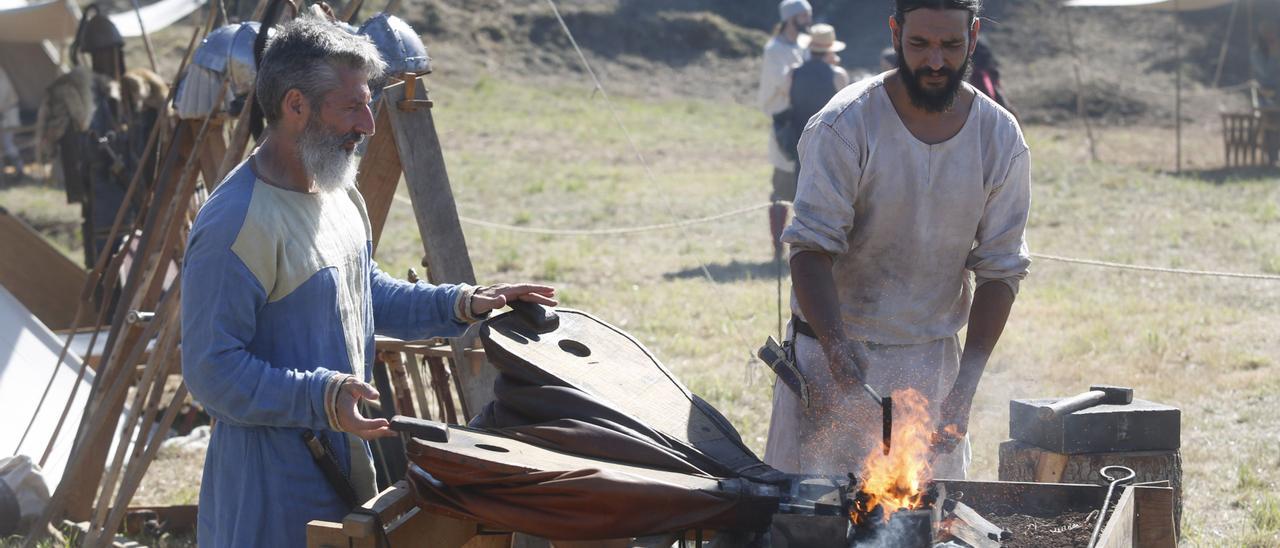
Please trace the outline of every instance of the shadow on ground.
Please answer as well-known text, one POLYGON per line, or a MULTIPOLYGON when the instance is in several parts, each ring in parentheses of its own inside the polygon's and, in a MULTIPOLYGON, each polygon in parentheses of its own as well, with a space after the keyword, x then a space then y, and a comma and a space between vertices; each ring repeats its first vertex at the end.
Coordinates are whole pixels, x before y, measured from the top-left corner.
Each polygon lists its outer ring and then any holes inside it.
POLYGON ((1199 180, 1205 182, 1219 185, 1237 182, 1252 181, 1262 179, 1280 179, 1280 167, 1268 166, 1253 166, 1249 167, 1235 167, 1229 168, 1223 167, 1192 170, 1184 170, 1179 173, 1169 172, 1164 172, 1164 174, 1182 178, 1199 180))
MULTIPOLYGON (((706 269, 717 283, 729 283, 747 280, 764 279, 776 279, 781 271, 782 276, 790 275, 786 263, 777 263, 773 261, 751 262, 734 261, 726 263, 705 264, 706 269)), ((664 274, 663 278, 669 280, 706 278, 702 267, 694 267, 685 270, 664 274)))

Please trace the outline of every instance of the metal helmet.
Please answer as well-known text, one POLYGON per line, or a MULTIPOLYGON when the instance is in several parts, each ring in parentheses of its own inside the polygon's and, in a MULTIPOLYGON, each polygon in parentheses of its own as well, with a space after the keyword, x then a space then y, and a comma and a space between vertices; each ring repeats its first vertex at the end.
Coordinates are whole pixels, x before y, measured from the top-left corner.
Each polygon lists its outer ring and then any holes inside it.
POLYGON ((79 38, 79 51, 90 53, 112 48, 123 48, 124 40, 120 32, 107 16, 96 9, 93 16, 85 22, 79 38))
POLYGON ((230 79, 230 87, 235 95, 245 95, 252 89, 256 76, 256 65, 254 61, 253 46, 260 27, 259 22, 243 22, 220 27, 209 33, 193 55, 193 63, 221 75, 227 75, 230 79))
POLYGON ((387 65, 387 74, 391 75, 407 73, 425 74, 431 72, 430 61, 426 47, 410 25, 398 17, 383 12, 372 17, 360 27, 359 34, 367 36, 372 40, 387 65))

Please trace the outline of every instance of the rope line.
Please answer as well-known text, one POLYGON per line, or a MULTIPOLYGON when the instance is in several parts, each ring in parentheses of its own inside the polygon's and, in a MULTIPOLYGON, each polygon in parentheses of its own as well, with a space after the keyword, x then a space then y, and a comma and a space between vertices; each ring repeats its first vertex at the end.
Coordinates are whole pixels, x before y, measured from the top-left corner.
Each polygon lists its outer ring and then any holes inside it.
POLYGON ((1134 271, 1150 272, 1194 276, 1217 277, 1274 281, 1280 281, 1280 275, 1259 274, 1170 268, 1095 260, 1036 253, 1030 255, 1035 258, 1066 263, 1134 271))
MULTIPOLYGON (((620 235, 680 228, 717 221, 764 209, 774 205, 772 201, 701 217, 658 224, 640 226, 597 229, 560 229, 522 226, 506 224, 460 216, 460 220, 467 223, 492 229, 531 234, 559 236, 585 236, 620 235)), ((1079 258, 1039 253, 1030 253, 1033 258, 1066 263, 1124 270, 1193 276, 1214 277, 1275 281, 1280 281, 1279 275, 1185 269, 1162 267, 1079 258)), ((397 194, 394 199, 410 205, 410 200, 397 194)), ((776 202, 790 206, 789 202, 776 202)))
MULTIPOLYGON (((637 226, 595 229, 565 229, 534 227, 501 223, 463 216, 459 217, 463 222, 492 229, 528 234, 562 236, 588 236, 621 235, 675 229, 712 222, 769 208, 775 203, 765 202, 707 216, 663 223, 637 226)), ((406 203, 412 203, 406 198, 397 194, 394 199, 406 203)), ((786 201, 778 204, 789 205, 786 201)))
POLYGON ((594 85, 596 91, 600 94, 607 106, 607 110, 615 123, 625 136, 634 154, 640 163, 650 181, 654 182, 655 178, 649 164, 634 140, 630 132, 618 115, 609 95, 606 91, 601 81, 593 69, 561 14, 554 0, 546 0, 558 21, 560 26, 574 49, 584 69, 589 75, 594 85))

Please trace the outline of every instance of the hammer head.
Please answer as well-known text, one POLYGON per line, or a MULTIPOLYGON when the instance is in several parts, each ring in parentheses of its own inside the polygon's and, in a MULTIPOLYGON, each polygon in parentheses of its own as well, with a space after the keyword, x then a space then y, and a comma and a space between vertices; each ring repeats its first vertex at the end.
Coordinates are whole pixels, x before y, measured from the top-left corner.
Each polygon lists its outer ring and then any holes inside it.
POLYGON ((1100 391, 1105 394, 1104 399, 1098 404, 1111 405, 1127 405, 1132 403, 1133 399, 1133 389, 1129 387, 1125 387, 1106 385, 1091 385, 1090 391, 1100 391))

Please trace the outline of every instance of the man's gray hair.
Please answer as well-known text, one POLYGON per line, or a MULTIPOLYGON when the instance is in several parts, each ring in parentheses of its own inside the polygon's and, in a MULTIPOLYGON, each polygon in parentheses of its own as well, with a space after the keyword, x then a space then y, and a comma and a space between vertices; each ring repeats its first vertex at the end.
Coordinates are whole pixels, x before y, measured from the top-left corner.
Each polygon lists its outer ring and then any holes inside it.
POLYGON ((349 33, 337 25, 321 18, 305 15, 287 23, 266 43, 257 76, 255 101, 261 106, 267 126, 274 125, 281 117, 283 99, 290 89, 298 89, 314 108, 318 108, 326 93, 338 85, 337 68, 363 69, 368 80, 379 80, 387 67, 370 38, 349 33))

